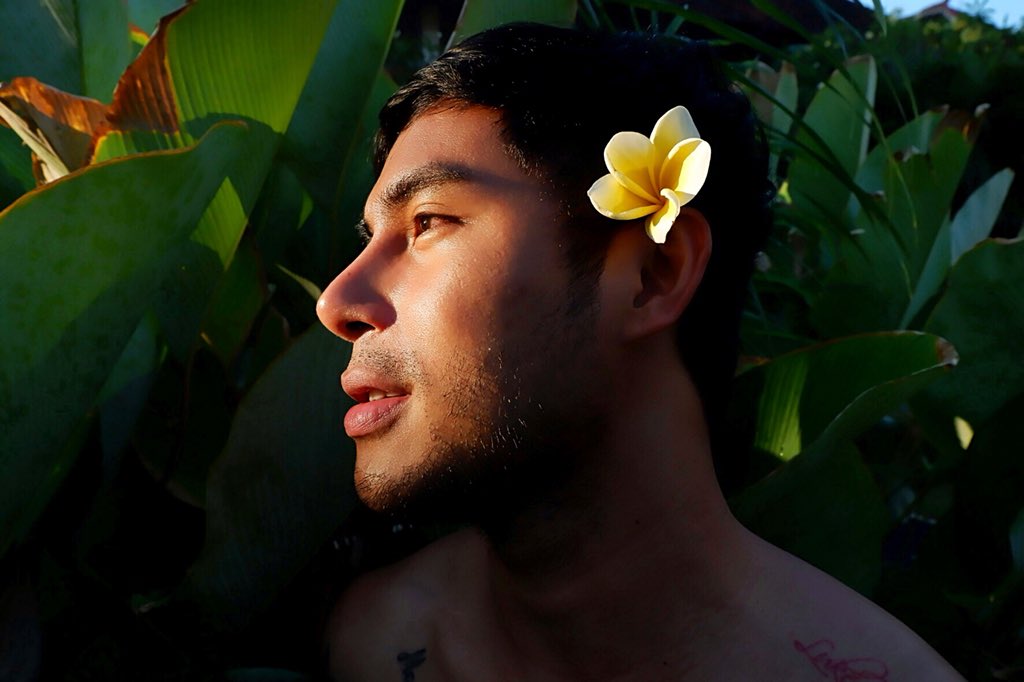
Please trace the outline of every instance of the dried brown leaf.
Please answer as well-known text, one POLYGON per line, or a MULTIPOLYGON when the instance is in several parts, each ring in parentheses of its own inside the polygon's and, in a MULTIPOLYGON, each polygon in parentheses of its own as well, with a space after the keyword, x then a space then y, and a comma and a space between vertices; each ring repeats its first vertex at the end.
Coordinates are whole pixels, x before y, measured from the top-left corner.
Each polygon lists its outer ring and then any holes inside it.
MULTIPOLYGON (((64 167, 58 174, 80 168, 88 162, 90 143, 94 131, 101 127, 107 115, 107 106, 96 100, 70 94, 44 84, 31 77, 18 77, 0 86, 0 103, 6 106, 8 113, 20 119, 20 125, 14 125, 3 117, 0 122, 13 128, 34 150, 34 166, 37 171, 37 181, 53 179, 50 174, 42 173, 41 164, 47 164, 49 160, 40 157, 37 147, 41 146, 58 158, 64 167), (28 134, 33 135, 35 144, 24 137, 28 134)), ((49 164, 54 165, 51 157, 49 164)))
POLYGON ((105 123, 93 133, 93 144, 105 135, 113 131, 130 130, 158 131, 166 133, 175 133, 179 130, 176 102, 166 62, 166 25, 183 12, 189 10, 186 6, 173 13, 162 18, 158 27, 137 57, 127 68, 119 80, 114 92, 113 100, 105 123))

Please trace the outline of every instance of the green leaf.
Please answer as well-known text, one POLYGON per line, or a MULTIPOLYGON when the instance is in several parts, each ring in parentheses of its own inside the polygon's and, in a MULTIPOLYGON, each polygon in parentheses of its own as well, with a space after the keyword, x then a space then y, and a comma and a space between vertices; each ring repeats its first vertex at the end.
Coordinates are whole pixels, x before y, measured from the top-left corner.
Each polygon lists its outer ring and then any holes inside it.
POLYGON ((915 332, 894 332, 850 337, 797 350, 745 371, 737 378, 732 409, 734 423, 752 432, 754 448, 788 461, 810 447, 851 438, 902 403, 907 397, 956 363, 956 352, 940 337, 915 332))
POLYGON ((115 85, 133 56, 127 9, 123 0, 78 0, 74 3, 77 16, 82 79, 82 94, 106 102, 111 102, 115 85))
POLYGON ((65 464, 56 460, 94 402, 164 278, 193 250, 202 248, 187 239, 247 138, 247 131, 238 125, 224 125, 212 130, 196 147, 176 153, 159 153, 102 164, 79 171, 26 195, 0 215, 0 318, 5 322, 0 328, 0 467, 4 472, 0 493, 0 552, 23 535, 67 471, 65 464))
POLYGON ((83 94, 81 71, 77 44, 78 32, 74 0, 23 0, 16 2, 0 2, 0 82, 19 76, 31 76, 59 89, 76 94, 83 94))
POLYGON ((362 149, 359 143, 364 136, 371 135, 376 125, 369 131, 362 130, 360 124, 390 45, 404 0, 377 0, 373 2, 340 2, 334 12, 286 135, 283 152, 309 192, 320 205, 333 212, 336 206, 339 183, 347 167, 353 163, 353 154, 362 149))
MULTIPOLYGON (((923 269, 940 228, 950 213, 951 205, 973 145, 959 130, 946 130, 939 135, 925 154, 911 154, 900 161, 895 159, 886 168, 883 180, 887 214, 898 233, 898 239, 905 249, 903 257, 910 280, 916 281, 923 269)), ((879 224, 875 231, 886 229, 879 224)))
POLYGON ((990 239, 984 241, 963 255, 950 272, 947 290, 936 306, 925 327, 926 331, 947 337, 960 352, 961 362, 956 371, 928 390, 928 397, 943 404, 951 415, 959 415, 972 424, 984 422, 1009 398, 1024 392, 1024 365, 1020 361, 1020 342, 1024 334, 1024 240, 1007 241, 990 239))
POLYGON ((159 338, 159 325, 154 315, 148 313, 139 324, 107 379, 96 402, 100 407, 101 442, 104 454, 104 475, 112 477, 118 468, 113 464, 119 461, 123 449, 128 443, 136 423, 146 403, 157 371, 163 359, 163 347, 159 338))
POLYGON ((316 302, 320 298, 322 291, 315 284, 278 264, 277 269, 297 284, 304 291, 308 294, 312 302, 316 302))
POLYGON ((207 489, 207 540, 184 588, 184 593, 204 609, 213 623, 230 628, 244 624, 305 565, 356 503, 352 479, 354 448, 341 429, 343 413, 351 403, 338 386, 338 378, 347 364, 351 346, 338 340, 318 324, 313 326, 272 365, 245 397, 236 414, 226 448, 210 472, 207 489))
POLYGON ((857 450, 851 444, 840 444, 830 451, 815 450, 787 463, 776 472, 730 499, 730 505, 738 520, 765 540, 805 560, 863 593, 870 594, 881 573, 881 547, 888 525, 888 515, 880 492, 857 450))
POLYGON ((491 2, 487 0, 465 0, 458 22, 448 42, 449 48, 469 36, 506 23, 517 21, 530 21, 565 26, 572 25, 576 15, 577 7, 577 0, 507 0, 503 2, 491 2))
POLYGON ((217 357, 204 349, 194 353, 183 368, 175 362, 164 362, 153 381, 153 387, 132 434, 133 448, 139 460, 158 483, 183 502, 201 508, 205 505, 207 476, 211 465, 222 451, 227 440, 232 415, 231 394, 225 369, 217 357))
POLYGON ((962 255, 989 236, 1001 210, 1014 178, 1014 172, 1008 168, 995 174, 973 192, 953 219, 951 229, 951 244, 950 263, 955 264, 962 255))
POLYGON ((824 144, 824 149, 803 127, 797 131, 796 140, 813 148, 835 160, 838 166, 834 169, 824 168, 819 162, 804 154, 796 156, 791 163, 788 177, 789 191, 795 205, 817 216, 822 220, 842 225, 847 223, 847 209, 851 194, 849 187, 865 157, 870 129, 870 115, 869 104, 874 102, 877 79, 877 71, 874 60, 869 56, 854 57, 846 63, 849 76, 836 71, 814 96, 803 118, 804 125, 819 136, 824 144), (837 176, 837 172, 845 174, 845 180, 837 176))
POLYGON ((286 250, 307 217, 312 205, 310 200, 296 176, 288 166, 282 163, 275 163, 267 177, 257 203, 251 214, 249 231, 256 241, 259 252, 265 263, 275 263, 280 261, 286 250))
POLYGON ((153 315, 147 315, 139 323, 125 347, 117 364, 109 375, 97 399, 98 404, 104 403, 126 387, 140 378, 155 371, 159 364, 160 346, 157 323, 153 315))
POLYGON ((925 263, 910 300, 900 322, 900 328, 906 329, 911 327, 915 319, 932 299, 939 294, 949 271, 951 260, 951 225, 947 219, 939 229, 928 257, 925 263))
POLYGON ((390 77, 383 73, 378 78, 363 113, 351 158, 345 169, 339 185, 339 192, 335 209, 335 226, 328 238, 333 247, 329 250, 336 262, 328 263, 331 277, 344 262, 337 262, 342 251, 351 252, 358 242, 354 226, 362 216, 364 203, 375 178, 370 158, 372 135, 377 126, 377 114, 397 87, 390 77), (339 239, 348 249, 343 249, 336 246, 339 239))
POLYGON ((268 307, 266 314, 262 318, 259 328, 254 332, 252 342, 247 344, 236 364, 237 385, 247 388, 256 382, 267 368, 289 345, 289 322, 274 307, 268 307))
POLYGON ((791 63, 786 62, 781 65, 779 72, 779 78, 775 94, 776 98, 781 105, 774 107, 771 122, 772 128, 784 135, 788 135, 793 123, 793 118, 790 112, 795 112, 798 101, 798 86, 796 70, 791 63))
POLYGON ((885 140, 871 149, 857 173, 856 179, 858 184, 868 192, 880 192, 884 189, 883 176, 886 167, 896 153, 904 156, 929 150, 935 131, 947 114, 948 108, 940 107, 924 113, 887 136, 885 140))
POLYGON ((810 316, 813 325, 825 338, 836 338, 867 332, 891 330, 897 327, 897 322, 911 298, 911 284, 903 258, 903 250, 889 229, 872 218, 868 212, 858 212, 854 221, 855 230, 849 242, 841 244, 838 260, 827 273, 819 294, 812 304, 810 316))
POLYGON ((32 76, 47 84, 68 92, 110 101, 115 83, 132 57, 127 11, 122 0, 21 0, 0 3, 0 82, 19 76, 32 76))
MULTIPOLYGON (((797 72, 790 62, 784 62, 778 72, 760 61, 755 61, 746 74, 748 85, 744 88, 762 122, 775 136, 771 139, 788 138, 793 122, 793 117, 798 101, 797 72)), ((776 179, 779 157, 778 150, 772 147, 769 164, 769 178, 776 179)))
POLYGON ((114 130, 96 141, 96 160, 131 152, 180 146, 202 134, 211 125, 226 118, 246 120, 252 131, 245 155, 230 171, 230 181, 218 193, 193 235, 195 242, 212 248, 220 263, 207 259, 183 265, 171 296, 161 296, 156 309, 173 353, 181 360, 194 348, 214 290, 232 258, 266 175, 300 96, 335 4, 335 0, 306 0, 284 3, 271 0, 223 0, 191 4, 161 22, 161 27, 126 74, 113 107, 114 130))
POLYGON ((229 365, 247 338, 257 315, 262 308, 268 296, 262 264, 250 240, 244 240, 220 282, 210 302, 202 337, 225 366, 229 365))
POLYGON ((0 125, 0 211, 24 193, 36 185, 31 168, 31 156, 28 150, 14 131, 0 125))
POLYGON ((139 27, 149 35, 154 31, 160 18, 173 12, 185 4, 186 0, 126 0, 130 19, 132 23, 139 27))
POLYGON ((335 4, 335 0, 305 0, 282 3, 275 0, 219 0, 193 4, 166 24, 166 57, 168 74, 173 87, 181 127, 191 135, 201 135, 216 118, 240 116, 262 122, 278 134, 286 130, 315 58, 335 4))
POLYGON ((853 242, 841 244, 838 263, 828 274, 821 296, 815 303, 812 316, 816 326, 827 336, 845 335, 859 331, 891 329, 906 326, 936 292, 945 274, 944 256, 948 248, 943 228, 972 145, 961 131, 949 129, 940 134, 925 153, 918 151, 889 159, 882 171, 882 197, 877 201, 885 220, 879 220, 865 210, 856 214, 855 223, 858 229, 853 242))
POLYGON ((919 278, 910 302, 901 320, 901 328, 907 328, 931 300, 939 294, 951 266, 966 252, 989 235, 1000 212, 1014 177, 1013 170, 1005 169, 993 176, 970 196, 951 222, 945 221, 936 236, 930 253, 919 278))

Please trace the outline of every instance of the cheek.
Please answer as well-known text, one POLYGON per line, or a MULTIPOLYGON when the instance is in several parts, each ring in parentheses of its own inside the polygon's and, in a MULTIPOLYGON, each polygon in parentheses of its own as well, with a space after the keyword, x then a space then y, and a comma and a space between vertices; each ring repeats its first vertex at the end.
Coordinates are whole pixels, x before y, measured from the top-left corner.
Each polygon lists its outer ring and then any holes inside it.
POLYGON ((493 343, 496 331, 494 326, 496 306, 500 305, 498 293, 503 287, 503 274, 490 254, 480 254, 473 257, 439 257, 412 272, 395 303, 398 311, 395 331, 402 344, 414 352, 423 364, 423 369, 443 382, 445 378, 441 375, 457 357, 463 366, 493 343))
POLYGON ((469 236, 455 248, 441 248, 423 257, 406 279, 396 302, 399 311, 396 327, 404 345, 414 350, 421 359, 425 371, 435 376, 441 384, 451 379, 442 375, 456 364, 464 371, 483 370, 496 353, 510 351, 516 361, 523 361, 522 353, 548 335, 562 314, 566 303, 567 274, 561 265, 560 256, 545 234, 545 243, 533 244, 523 237, 521 224, 514 230, 501 225, 490 226, 469 236))

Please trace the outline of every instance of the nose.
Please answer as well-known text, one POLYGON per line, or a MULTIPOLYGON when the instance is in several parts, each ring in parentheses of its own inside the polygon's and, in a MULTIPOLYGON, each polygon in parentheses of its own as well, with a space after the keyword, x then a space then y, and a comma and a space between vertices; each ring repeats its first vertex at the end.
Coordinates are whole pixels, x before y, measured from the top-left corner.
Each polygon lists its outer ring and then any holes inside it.
POLYGON ((395 321, 395 311, 387 295, 382 279, 384 275, 382 253, 371 244, 328 285, 319 298, 316 306, 318 318, 325 327, 340 338, 353 343, 367 332, 384 330, 395 321))

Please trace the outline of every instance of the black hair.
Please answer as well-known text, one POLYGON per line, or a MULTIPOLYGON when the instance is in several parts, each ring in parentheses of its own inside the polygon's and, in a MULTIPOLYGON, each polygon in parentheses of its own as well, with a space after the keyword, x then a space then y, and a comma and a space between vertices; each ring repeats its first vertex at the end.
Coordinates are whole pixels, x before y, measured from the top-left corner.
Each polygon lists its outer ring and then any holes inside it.
POLYGON ((569 235, 568 261, 582 292, 593 291, 601 271, 610 236, 624 224, 603 217, 593 209, 585 192, 604 173, 603 148, 614 133, 628 129, 648 135, 659 117, 677 104, 687 107, 701 135, 713 148, 708 181, 690 205, 703 213, 712 228, 712 254, 702 282, 676 327, 680 355, 700 395, 714 443, 725 414, 738 354, 739 323, 755 256, 767 237, 771 222, 766 143, 746 97, 733 85, 706 42, 635 33, 599 33, 534 24, 508 24, 470 37, 420 70, 395 93, 380 112, 380 128, 375 142, 374 161, 378 175, 398 135, 418 116, 439 106, 483 106, 499 111, 507 150, 526 172, 541 178, 562 206, 569 235))

